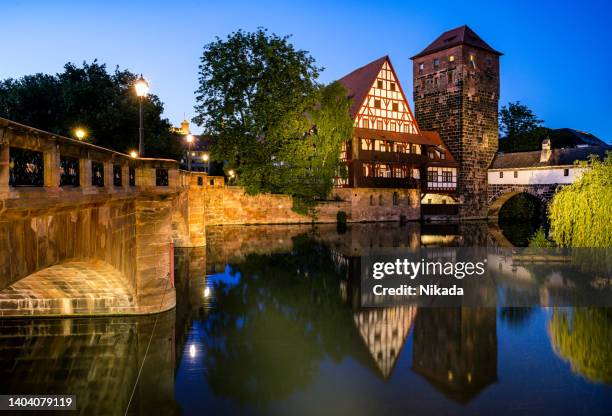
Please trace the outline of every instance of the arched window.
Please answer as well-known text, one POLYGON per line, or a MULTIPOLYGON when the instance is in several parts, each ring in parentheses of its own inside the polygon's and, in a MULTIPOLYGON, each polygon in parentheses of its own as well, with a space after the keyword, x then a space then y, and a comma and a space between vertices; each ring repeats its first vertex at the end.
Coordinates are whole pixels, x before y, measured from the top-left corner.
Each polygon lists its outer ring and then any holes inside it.
POLYGON ((393 205, 399 205, 399 196, 397 192, 393 192, 393 205))
POLYGON ((374 204, 374 197, 372 194, 370 197, 370 205, 373 206, 374 204))
POLYGON ((379 205, 382 206, 384 205, 383 196, 381 195, 379 195, 379 205))

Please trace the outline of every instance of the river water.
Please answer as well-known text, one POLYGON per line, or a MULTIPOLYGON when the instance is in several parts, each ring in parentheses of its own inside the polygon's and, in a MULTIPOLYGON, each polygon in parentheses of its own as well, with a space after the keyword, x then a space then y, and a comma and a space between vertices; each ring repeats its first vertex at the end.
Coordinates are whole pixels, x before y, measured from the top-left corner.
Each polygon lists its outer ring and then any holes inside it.
MULTIPOLYGON (((340 230, 333 226, 270 226, 212 227, 207 232, 208 247, 176 250, 175 259, 176 310, 152 316, 54 319, 13 319, 0 321, 0 394, 74 394, 80 414, 177 414, 379 415, 386 414, 610 415, 612 411, 612 309, 600 308, 420 308, 408 306, 374 309, 360 308, 358 266, 362 250, 374 247, 463 246, 508 245, 511 232, 479 223, 463 225, 425 225, 410 223, 404 226, 393 224, 356 224, 340 230)), ((534 288, 536 295, 542 296, 545 287, 534 288)))

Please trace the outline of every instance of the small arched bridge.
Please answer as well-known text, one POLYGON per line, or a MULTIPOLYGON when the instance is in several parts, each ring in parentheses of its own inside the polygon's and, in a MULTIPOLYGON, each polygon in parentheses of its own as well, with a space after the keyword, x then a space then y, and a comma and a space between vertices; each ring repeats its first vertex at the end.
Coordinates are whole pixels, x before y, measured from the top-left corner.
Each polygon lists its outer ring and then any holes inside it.
POLYGON ((488 217, 491 219, 497 218, 500 210, 505 203, 513 197, 519 194, 524 193, 528 194, 538 199, 544 207, 548 205, 556 191, 563 185, 559 184, 518 184, 496 185, 488 184, 488 217))

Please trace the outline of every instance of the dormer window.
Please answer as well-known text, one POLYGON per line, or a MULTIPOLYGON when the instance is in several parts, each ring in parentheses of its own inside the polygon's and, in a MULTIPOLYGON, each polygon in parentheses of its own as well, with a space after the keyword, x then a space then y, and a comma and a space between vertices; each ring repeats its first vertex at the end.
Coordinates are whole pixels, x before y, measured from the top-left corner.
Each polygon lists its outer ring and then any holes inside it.
POLYGON ((440 159, 444 160, 446 157, 444 152, 441 152, 439 155, 440 159))
POLYGON ((437 58, 433 60, 433 64, 435 70, 436 69, 439 67, 440 63, 440 62, 439 58, 437 58))

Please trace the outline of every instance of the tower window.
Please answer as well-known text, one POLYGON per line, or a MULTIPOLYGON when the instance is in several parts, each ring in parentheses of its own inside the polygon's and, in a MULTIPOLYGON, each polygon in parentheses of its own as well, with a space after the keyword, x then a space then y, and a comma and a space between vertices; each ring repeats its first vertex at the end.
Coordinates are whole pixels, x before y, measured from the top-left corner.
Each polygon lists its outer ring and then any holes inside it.
POLYGON ((503 172, 499 172, 499 178, 503 178, 503 172))
POLYGON ((567 169, 564 169, 564 176, 569 176, 569 169, 565 168, 567 169))
POLYGON ((518 171, 514 171, 514 178, 518 178, 518 171))
POLYGON ((418 69, 419 67, 419 74, 422 74, 424 70, 425 65, 424 63, 420 63, 418 69))
POLYGON ((450 55, 448 58, 449 63, 450 62, 454 62, 455 58, 454 55, 450 55))
POLYGON ((436 70, 439 67, 440 63, 440 62, 439 58, 437 58, 433 60, 433 65, 436 70))
POLYGON ((392 106, 392 110, 397 112, 398 110, 399 112, 399 104, 397 103, 393 103, 392 106))
POLYGON ((383 82, 382 80, 378 80, 377 83, 377 88, 382 89, 383 87, 383 82))
POLYGON ((469 57, 469 64, 471 68, 476 68, 475 54, 470 54, 469 57))
POLYGON ((381 107, 381 100, 377 99, 374 102, 374 107, 380 109, 381 107))
POLYGON ((391 91, 395 91, 396 85, 394 82, 390 82, 390 89, 391 91))

